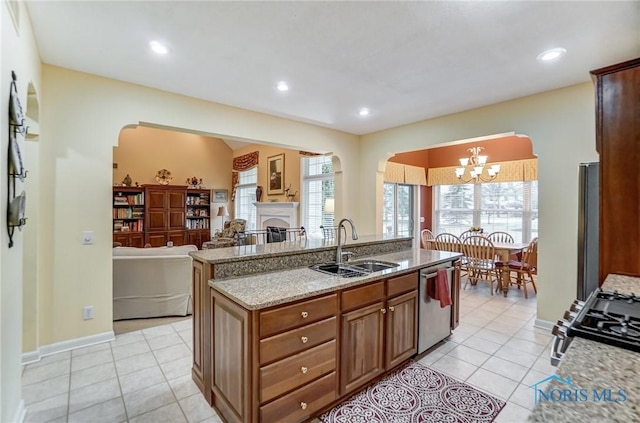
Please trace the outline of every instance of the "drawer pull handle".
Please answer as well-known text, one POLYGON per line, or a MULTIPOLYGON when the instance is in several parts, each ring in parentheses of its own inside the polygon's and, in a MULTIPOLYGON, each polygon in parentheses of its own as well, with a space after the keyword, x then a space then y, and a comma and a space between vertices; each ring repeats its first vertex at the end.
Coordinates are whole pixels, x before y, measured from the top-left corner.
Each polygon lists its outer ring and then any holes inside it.
POLYGON ((385 314, 386 313, 386 309, 384 308, 383 308, 380 310, 382 314, 385 314))
POLYGON ((304 366, 301 367, 301 372, 304 374, 306 374, 308 370, 308 368, 304 366))
POLYGON ((303 402, 300 403, 301 409, 306 410, 307 406, 307 403, 303 402))
POLYGON ((302 343, 306 343, 308 342, 308 338, 306 336, 302 336, 301 339, 302 343))
POLYGON ((394 306, 390 306, 389 309, 391 312, 394 312, 395 309, 394 306))
POLYGON ((302 312, 301 313, 301 317, 303 318, 307 318, 308 316, 308 312, 304 311, 302 312))

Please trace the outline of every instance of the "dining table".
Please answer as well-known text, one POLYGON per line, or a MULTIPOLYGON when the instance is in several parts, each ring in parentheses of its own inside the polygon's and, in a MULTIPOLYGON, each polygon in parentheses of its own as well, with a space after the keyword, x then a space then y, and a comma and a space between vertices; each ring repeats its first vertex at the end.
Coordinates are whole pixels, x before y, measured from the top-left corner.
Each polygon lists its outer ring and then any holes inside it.
POLYGON ((530 243, 521 243, 497 242, 493 242, 495 252, 501 262, 505 264, 502 268, 499 283, 497 289, 502 289, 504 298, 507 296, 509 287, 510 270, 508 264, 511 255, 521 253, 530 243))

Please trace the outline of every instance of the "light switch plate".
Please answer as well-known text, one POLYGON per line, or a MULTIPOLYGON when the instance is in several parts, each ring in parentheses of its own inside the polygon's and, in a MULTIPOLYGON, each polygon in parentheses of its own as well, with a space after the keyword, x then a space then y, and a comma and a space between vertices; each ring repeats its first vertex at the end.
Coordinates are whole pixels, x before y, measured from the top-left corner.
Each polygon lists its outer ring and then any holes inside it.
POLYGON ((90 245, 94 244, 94 232, 92 231, 83 231, 82 236, 82 244, 85 245, 90 245))

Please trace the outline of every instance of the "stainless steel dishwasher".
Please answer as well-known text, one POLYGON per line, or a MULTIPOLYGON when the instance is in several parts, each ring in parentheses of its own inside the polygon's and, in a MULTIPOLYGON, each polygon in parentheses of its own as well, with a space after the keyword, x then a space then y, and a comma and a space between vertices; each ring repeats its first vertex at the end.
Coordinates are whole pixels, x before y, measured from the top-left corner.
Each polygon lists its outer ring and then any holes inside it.
POLYGON ((453 300, 454 297, 451 291, 453 279, 453 272, 454 268, 451 262, 446 262, 437 265, 422 269, 420 272, 419 287, 418 316, 418 355, 447 337, 451 334, 451 319, 452 315, 451 306, 441 307, 439 301, 429 297, 427 294, 427 288, 428 284, 435 284, 438 269, 447 269, 449 284, 449 292, 453 300))

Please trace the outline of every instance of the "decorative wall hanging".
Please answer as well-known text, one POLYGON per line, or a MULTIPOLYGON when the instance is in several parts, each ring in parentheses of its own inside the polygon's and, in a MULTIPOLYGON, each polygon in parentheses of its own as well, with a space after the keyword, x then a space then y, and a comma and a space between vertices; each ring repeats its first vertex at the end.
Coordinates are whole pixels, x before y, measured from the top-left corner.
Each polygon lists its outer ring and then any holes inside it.
POLYGON ((16 74, 12 70, 11 79, 9 105, 9 123, 8 164, 7 215, 7 226, 9 241, 9 249, 14 245, 13 236, 16 228, 21 229, 26 223, 26 194, 24 190, 18 195, 16 195, 16 180, 23 182, 27 175, 27 171, 24 168, 20 149, 19 142, 25 135, 27 131, 24 113, 18 95, 16 82, 17 78, 16 74))
POLYGON ((274 156, 268 157, 267 165, 268 175, 268 195, 279 194, 284 194, 284 166, 285 154, 280 154, 274 156))
POLYGON ((167 185, 172 181, 173 177, 170 171, 166 169, 162 169, 157 172, 157 173, 155 178, 158 183, 162 185, 167 185))

